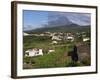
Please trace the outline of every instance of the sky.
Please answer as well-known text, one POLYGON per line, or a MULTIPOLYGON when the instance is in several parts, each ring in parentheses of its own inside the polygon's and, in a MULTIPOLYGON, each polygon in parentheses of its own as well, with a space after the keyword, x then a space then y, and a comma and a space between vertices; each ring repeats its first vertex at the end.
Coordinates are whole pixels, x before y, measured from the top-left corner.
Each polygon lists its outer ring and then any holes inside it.
MULTIPOLYGON (((62 16, 66 18, 71 22, 79 25, 90 25, 91 21, 90 23, 91 19, 91 17, 90 13, 80 13, 66 12, 61 12, 47 11, 41 11, 27 10, 23 10, 23 22, 24 30, 29 30, 38 28, 45 27, 42 25, 47 25, 48 23, 48 21, 53 20, 55 20, 59 18, 59 16, 62 16)), ((58 26, 60 24, 59 22, 58 26)), ((61 21, 63 21, 62 19, 61 21)))
POLYGON ((40 11, 34 11, 28 10, 24 10, 23 13, 23 19, 24 29, 34 29, 38 27, 42 27, 42 25, 47 23, 48 19, 48 12, 40 11))

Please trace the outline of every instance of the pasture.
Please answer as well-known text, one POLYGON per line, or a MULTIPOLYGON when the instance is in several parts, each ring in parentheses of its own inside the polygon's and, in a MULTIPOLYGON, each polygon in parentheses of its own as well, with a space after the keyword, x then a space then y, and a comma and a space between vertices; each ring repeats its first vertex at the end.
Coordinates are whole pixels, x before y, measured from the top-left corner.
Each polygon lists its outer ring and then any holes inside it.
MULTIPOLYGON (((89 66, 90 64, 90 54, 89 52, 90 48, 90 44, 85 43, 81 42, 74 42, 76 41, 72 42, 66 41, 61 40, 63 41, 58 41, 58 43, 56 44, 51 44, 52 42, 51 37, 45 36, 24 36, 23 39, 23 53, 24 51, 23 56, 23 68, 26 69, 41 68, 47 68, 62 67, 68 67, 83 66, 89 66), (79 44, 79 43, 81 44, 78 49, 82 49, 86 47, 86 48, 88 47, 87 51, 85 48, 84 50, 86 54, 84 55, 88 57, 88 60, 84 60, 85 58, 79 58, 79 60, 78 62, 74 63, 71 58, 71 56, 69 56, 68 52, 72 50, 73 49, 73 45, 75 44, 79 44), (25 56, 25 52, 27 49, 31 49, 33 48, 39 48, 43 49, 43 54, 44 54, 43 56, 39 56, 27 57, 25 56), (56 51, 54 52, 49 53, 51 54, 47 54, 47 50, 49 50, 49 49, 53 49, 56 51)), ((81 56, 82 57, 81 55, 82 53, 83 55, 82 50, 78 50, 79 57, 81 56)))

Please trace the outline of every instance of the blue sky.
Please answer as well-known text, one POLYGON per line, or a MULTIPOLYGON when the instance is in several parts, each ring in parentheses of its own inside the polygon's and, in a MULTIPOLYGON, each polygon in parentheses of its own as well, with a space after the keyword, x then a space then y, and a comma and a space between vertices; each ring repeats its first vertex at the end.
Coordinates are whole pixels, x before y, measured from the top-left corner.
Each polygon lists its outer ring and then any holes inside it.
POLYGON ((30 28, 34 29, 38 27, 42 27, 42 25, 47 23, 48 19, 48 12, 40 11, 24 10, 23 13, 23 20, 24 28, 26 29, 30 29, 30 28))
POLYGON ((60 16, 63 16, 69 19, 69 21, 70 21, 76 24, 81 25, 90 25, 91 15, 88 13, 79 13, 65 12, 59 12, 45 11, 41 11, 27 10, 23 10, 23 22, 24 30, 37 29, 35 28, 45 27, 42 25, 48 24, 48 17, 52 16, 51 17, 51 19, 56 19, 58 14, 58 18, 60 16), (55 16, 56 14, 56 18, 55 16))

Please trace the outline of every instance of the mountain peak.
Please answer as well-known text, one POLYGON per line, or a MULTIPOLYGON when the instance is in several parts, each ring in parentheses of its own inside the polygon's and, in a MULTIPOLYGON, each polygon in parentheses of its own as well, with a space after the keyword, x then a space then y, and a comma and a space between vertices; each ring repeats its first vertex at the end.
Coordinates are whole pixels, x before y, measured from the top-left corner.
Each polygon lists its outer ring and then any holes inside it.
POLYGON ((62 15, 58 15, 52 16, 53 15, 49 16, 48 21, 49 19, 48 24, 48 26, 52 26, 50 27, 54 26, 52 27, 57 26, 61 26, 73 24, 68 18, 62 15))

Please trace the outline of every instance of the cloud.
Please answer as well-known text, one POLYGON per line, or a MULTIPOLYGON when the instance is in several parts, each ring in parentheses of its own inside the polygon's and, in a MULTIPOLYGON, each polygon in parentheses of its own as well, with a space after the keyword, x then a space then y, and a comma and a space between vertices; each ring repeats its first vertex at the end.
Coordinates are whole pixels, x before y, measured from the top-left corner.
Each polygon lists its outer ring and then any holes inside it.
MULTIPOLYGON (((55 12, 52 17, 54 16, 61 16, 61 15, 67 18, 72 22, 79 25, 90 25, 91 23, 91 14, 89 13, 82 13, 68 12, 59 12, 61 13, 55 12)), ((55 17, 55 18, 56 18, 57 17, 55 17)))

